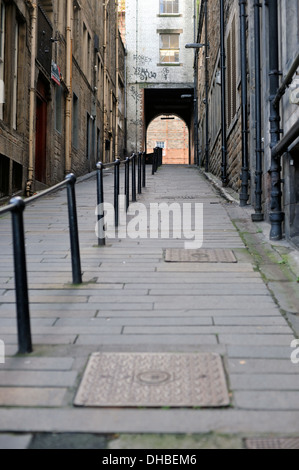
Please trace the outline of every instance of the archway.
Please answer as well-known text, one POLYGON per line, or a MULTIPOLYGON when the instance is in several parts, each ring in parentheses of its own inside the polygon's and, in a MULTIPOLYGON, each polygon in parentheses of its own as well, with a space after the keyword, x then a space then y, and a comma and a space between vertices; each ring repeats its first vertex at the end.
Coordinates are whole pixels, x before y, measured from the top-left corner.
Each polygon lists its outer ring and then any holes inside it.
POLYGON ((147 129, 147 147, 148 151, 156 147, 160 147, 163 148, 163 164, 189 164, 189 132, 188 127, 184 121, 177 115, 160 115, 152 120, 147 129))
MULTIPOLYGON (((181 119, 186 124, 188 131, 188 155, 187 164, 194 164, 194 94, 192 88, 174 87, 170 88, 146 88, 144 91, 144 121, 146 133, 152 121, 159 116, 165 118, 166 123, 168 119, 170 122, 173 117, 181 119)), ((145 146, 147 151, 151 151, 151 147, 147 147, 146 136, 145 134, 145 146)), ((160 139, 156 139, 158 143, 160 139)))

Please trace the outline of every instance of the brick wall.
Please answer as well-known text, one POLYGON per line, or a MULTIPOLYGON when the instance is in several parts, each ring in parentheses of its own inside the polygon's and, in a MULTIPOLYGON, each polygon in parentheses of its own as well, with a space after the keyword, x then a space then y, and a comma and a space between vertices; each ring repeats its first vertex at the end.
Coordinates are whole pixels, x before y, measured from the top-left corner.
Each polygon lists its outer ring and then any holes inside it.
POLYGON ((161 119, 161 117, 156 118, 150 125, 147 134, 147 148, 149 153, 156 147, 158 142, 165 142, 165 147, 163 151, 163 164, 189 164, 189 142, 188 129, 186 125, 182 120, 175 116, 170 116, 169 119, 161 119))

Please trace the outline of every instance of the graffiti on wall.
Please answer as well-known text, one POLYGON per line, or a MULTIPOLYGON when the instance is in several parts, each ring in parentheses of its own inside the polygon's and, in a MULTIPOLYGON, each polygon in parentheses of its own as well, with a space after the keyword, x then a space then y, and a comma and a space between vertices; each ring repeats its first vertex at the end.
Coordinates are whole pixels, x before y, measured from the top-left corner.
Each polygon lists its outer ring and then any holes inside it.
POLYGON ((146 81, 150 79, 156 79, 157 77, 157 73, 151 71, 146 68, 142 67, 133 67, 134 71, 134 75, 138 77, 140 81, 146 81))

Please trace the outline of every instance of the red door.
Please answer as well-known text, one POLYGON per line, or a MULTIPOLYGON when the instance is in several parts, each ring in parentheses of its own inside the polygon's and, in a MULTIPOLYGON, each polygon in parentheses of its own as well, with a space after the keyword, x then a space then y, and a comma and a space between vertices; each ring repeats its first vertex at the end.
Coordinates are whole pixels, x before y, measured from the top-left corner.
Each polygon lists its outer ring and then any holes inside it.
POLYGON ((35 166, 35 177, 38 182, 46 183, 46 172, 47 150, 47 103, 46 99, 44 86, 38 86, 38 92, 36 106, 36 143, 35 166))

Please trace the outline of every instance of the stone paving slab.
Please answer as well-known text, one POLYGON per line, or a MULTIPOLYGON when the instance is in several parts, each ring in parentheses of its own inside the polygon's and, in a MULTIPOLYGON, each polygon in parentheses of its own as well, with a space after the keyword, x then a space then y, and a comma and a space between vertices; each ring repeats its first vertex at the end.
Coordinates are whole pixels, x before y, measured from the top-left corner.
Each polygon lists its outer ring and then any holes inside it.
POLYGON ((14 386, 33 387, 70 387, 74 386, 78 374, 74 371, 47 371, 45 372, 40 370, 38 371, 9 371, 11 370, 1 371, 0 369, 0 387, 14 386))
POLYGON ((84 433, 155 433, 160 434, 169 433, 173 434, 175 429, 176 434, 187 433, 207 433, 211 432, 232 433, 283 433, 289 435, 298 433, 299 412, 292 410, 224 410, 136 410, 120 409, 106 410, 87 410, 30 408, 26 409, 0 409, 0 418, 1 426, 8 432, 13 432, 16 428, 21 432, 78 432, 78 428, 84 433))
POLYGON ((0 449, 3 450, 22 450, 27 449, 31 441, 32 437, 30 434, 26 435, 16 435, 4 434, 0 434, 0 449))
MULTIPOLYGON (((0 387, 0 402, 2 407, 52 407, 54 408, 63 406, 67 389, 65 388, 28 387, 24 388, 19 386, 15 388, 9 387, 0 387)), ((3 424, 5 423, 1 423, 1 428, 4 429, 3 424)), ((16 431, 20 429, 18 427, 13 430, 16 431)), ((18 426, 21 426, 20 422, 18 426)), ((28 425, 30 427, 29 422, 28 425)))

